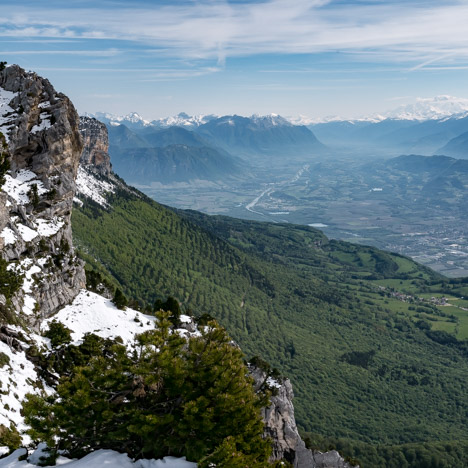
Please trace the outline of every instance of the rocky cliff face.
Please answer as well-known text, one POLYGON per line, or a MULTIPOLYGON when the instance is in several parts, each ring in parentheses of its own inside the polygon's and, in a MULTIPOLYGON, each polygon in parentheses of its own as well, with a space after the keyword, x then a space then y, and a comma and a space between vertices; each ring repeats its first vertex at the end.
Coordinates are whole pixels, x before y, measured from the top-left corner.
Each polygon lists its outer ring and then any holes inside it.
POLYGON ((292 386, 289 380, 277 381, 268 376, 266 372, 261 369, 251 367, 251 373, 258 388, 266 384, 273 389, 275 395, 271 397, 271 406, 262 410, 262 415, 265 422, 265 436, 271 438, 273 442, 273 460, 285 460, 292 464, 294 468, 354 468, 343 459, 337 451, 324 452, 312 451, 306 448, 305 444, 300 435, 295 421, 293 401, 294 396, 292 386))
POLYGON ((34 326, 43 318, 50 315, 73 299, 85 282, 83 264, 74 256, 70 220, 75 187, 75 183, 82 143, 78 127, 79 118, 70 100, 64 95, 55 91, 49 81, 15 66, 11 66, 0 71, 0 129, 9 154, 10 167, 0 191, 0 239, 1 255, 8 263, 7 270, 16 273, 22 281, 21 287, 7 301, 7 306, 16 312, 20 320, 34 326))
POLYGON ((111 175, 112 171, 108 149, 109 145, 108 136, 108 132, 105 124, 92 117, 80 116, 79 128, 83 141, 83 149, 80 160, 80 164, 89 168, 101 175, 108 177, 111 175))

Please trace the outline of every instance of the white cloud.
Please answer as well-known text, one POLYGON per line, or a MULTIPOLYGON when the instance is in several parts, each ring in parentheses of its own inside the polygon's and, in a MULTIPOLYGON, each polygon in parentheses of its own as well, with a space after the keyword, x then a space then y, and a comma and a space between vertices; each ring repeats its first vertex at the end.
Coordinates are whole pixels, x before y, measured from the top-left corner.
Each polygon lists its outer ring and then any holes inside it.
POLYGON ((126 40, 153 47, 163 47, 165 55, 194 59, 214 59, 222 67, 226 57, 253 55, 263 53, 311 53, 336 51, 356 54, 356 58, 381 61, 388 60, 416 63, 415 70, 437 61, 441 65, 448 59, 458 61, 468 59, 468 36, 465 31, 468 20, 468 5, 464 1, 435 3, 410 1, 400 2, 361 3, 353 5, 320 0, 270 0, 259 3, 229 3, 225 1, 211 0, 180 5, 175 4, 155 5, 151 8, 135 3, 129 9, 116 2, 111 9, 89 8, 49 9, 45 6, 22 8, 15 3, 3 6, 0 22, 0 36, 35 36, 41 38, 81 38, 126 40))

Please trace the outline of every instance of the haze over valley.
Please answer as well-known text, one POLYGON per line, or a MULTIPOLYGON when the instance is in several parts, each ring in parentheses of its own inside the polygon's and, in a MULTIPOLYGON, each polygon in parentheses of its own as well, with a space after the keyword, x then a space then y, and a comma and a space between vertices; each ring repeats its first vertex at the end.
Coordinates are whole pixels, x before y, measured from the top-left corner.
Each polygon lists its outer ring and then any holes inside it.
POLYGON ((156 200, 174 207, 255 220, 309 225, 321 229, 330 237, 374 246, 406 255, 450 277, 468 276, 468 222, 464 214, 468 196, 468 145, 464 140, 468 127, 467 105, 465 100, 443 96, 430 100, 423 100, 416 105, 397 109, 388 116, 373 116, 355 121, 332 121, 299 126, 277 115, 244 117, 189 116, 184 114, 151 122, 145 121, 135 113, 124 118, 101 113, 96 116, 108 125, 112 163, 115 171, 127 181, 156 200))

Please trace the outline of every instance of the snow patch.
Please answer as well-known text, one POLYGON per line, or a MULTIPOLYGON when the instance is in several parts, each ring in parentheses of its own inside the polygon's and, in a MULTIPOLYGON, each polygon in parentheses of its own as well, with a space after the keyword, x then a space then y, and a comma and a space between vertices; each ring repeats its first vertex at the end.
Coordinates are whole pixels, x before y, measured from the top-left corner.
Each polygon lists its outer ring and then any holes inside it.
POLYGON ((4 134, 7 144, 9 140, 8 134, 10 130, 14 125, 12 121, 16 116, 15 110, 8 105, 14 97, 15 98, 18 94, 13 92, 8 91, 0 87, 0 131, 4 134))
POLYGON ((154 328, 156 317, 145 315, 132 309, 120 310, 109 300, 95 293, 85 290, 81 290, 78 296, 73 300, 72 304, 65 307, 61 310, 53 317, 43 322, 41 326, 41 330, 46 330, 50 322, 54 319, 62 323, 72 331, 72 339, 76 344, 81 340, 86 333, 93 333, 104 338, 113 338, 120 336, 127 343, 132 342, 135 335, 154 328))
POLYGON ((9 228, 7 227, 6 226, 0 234, 0 237, 4 238, 4 244, 7 245, 14 244, 16 241, 16 237, 15 233, 9 228))
POLYGON ((25 242, 29 242, 33 240, 34 238, 38 236, 38 232, 22 224, 17 224, 17 228, 21 236, 25 242))
POLYGON ((5 192, 20 205, 24 205, 30 202, 28 193, 36 183, 38 196, 47 192, 42 181, 38 180, 36 175, 33 171, 23 169, 18 172, 14 178, 10 173, 5 176, 5 182, 2 189, 5 192))
POLYGON ((49 114, 44 112, 39 115, 40 123, 37 125, 33 126, 30 132, 31 133, 36 133, 43 130, 47 129, 51 127, 50 115, 49 114))
POLYGON ((36 221, 37 230, 40 236, 49 237, 56 234, 64 225, 64 221, 61 218, 55 217, 53 219, 49 220, 39 218, 36 221))
POLYGON ((98 179, 93 175, 85 170, 83 167, 79 166, 76 182, 77 192, 91 199, 102 206, 107 208, 109 205, 103 196, 107 193, 113 193, 115 190, 113 185, 107 182, 98 179))
POLYGON ((278 381, 271 377, 268 377, 266 382, 269 387, 274 388, 278 388, 278 389, 282 387, 281 383, 278 382, 278 381))
MULTIPOLYGON (((20 411, 22 406, 22 401, 27 393, 39 393, 32 385, 40 380, 39 379, 32 363, 26 357, 25 352, 14 352, 9 346, 0 341, 0 352, 8 356, 10 363, 0 368, 0 424, 10 427, 10 422, 14 423, 19 431, 26 428, 23 421, 20 411)), ((0 466, 9 466, 1 464, 5 460, 0 460, 0 466)))
POLYGON ((74 196, 73 201, 74 203, 78 204, 78 206, 82 207, 83 205, 83 203, 79 198, 75 197, 74 196))

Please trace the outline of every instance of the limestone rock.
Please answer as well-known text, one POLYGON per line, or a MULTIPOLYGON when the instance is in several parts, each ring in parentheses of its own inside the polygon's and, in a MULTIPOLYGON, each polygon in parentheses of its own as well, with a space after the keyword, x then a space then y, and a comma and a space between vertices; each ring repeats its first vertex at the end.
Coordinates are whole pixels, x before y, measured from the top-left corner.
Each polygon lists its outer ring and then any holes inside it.
POLYGON ((79 126, 80 131, 83 141, 83 149, 80 160, 80 164, 91 168, 98 174, 108 177, 111 175, 112 171, 108 149, 109 145, 108 136, 108 132, 105 124, 91 117, 81 116, 79 126))
POLYGON ((250 372, 255 381, 255 386, 257 390, 266 385, 272 389, 274 394, 271 398, 271 405, 261 411, 265 424, 265 436, 271 438, 273 442, 273 450, 272 461, 279 460, 285 460, 292 464, 294 468, 354 468, 345 461, 338 452, 332 451, 323 453, 307 449, 298 431, 294 414, 294 407, 292 401, 294 397, 292 386, 289 379, 277 380, 271 378, 264 370, 257 367, 250 366, 250 372))
POLYGON ((66 96, 55 91, 49 81, 15 66, 10 66, 0 72, 0 92, 11 98, 6 107, 0 107, 0 130, 6 138, 10 160, 10 170, 0 191, 0 244, 2 257, 10 263, 9 268, 24 276, 23 286, 14 298, 9 298, 10 305, 23 320, 33 326, 44 317, 49 316, 72 300, 85 283, 84 267, 81 261, 77 259, 73 251, 71 225, 71 212, 76 187, 75 183, 82 146, 82 140, 78 129, 79 118, 73 105, 66 96))

